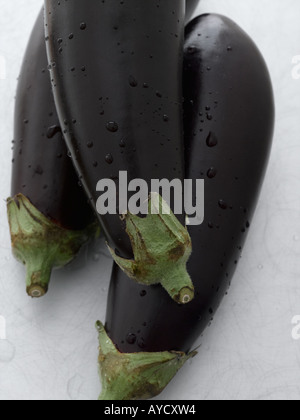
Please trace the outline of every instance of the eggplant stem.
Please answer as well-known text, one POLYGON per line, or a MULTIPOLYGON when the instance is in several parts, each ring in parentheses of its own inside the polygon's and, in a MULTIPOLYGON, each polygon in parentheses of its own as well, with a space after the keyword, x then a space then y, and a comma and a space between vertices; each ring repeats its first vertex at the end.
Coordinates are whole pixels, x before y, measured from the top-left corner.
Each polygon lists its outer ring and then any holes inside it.
POLYGON ((186 227, 181 224, 173 213, 168 205, 158 193, 151 193, 149 201, 149 214, 145 219, 129 213, 125 216, 126 224, 126 230, 131 242, 134 256, 134 260, 128 260, 116 255, 115 251, 109 248, 110 252, 118 266, 132 279, 138 283, 148 286, 157 284, 161 284, 175 301, 180 304, 185 304, 190 302, 194 297, 194 287, 191 279, 187 271, 187 264, 192 252, 192 244, 190 236, 186 227))
POLYGON ((96 231, 96 225, 89 226, 86 230, 78 231, 73 231, 62 228, 42 214, 24 195, 19 194, 12 199, 10 197, 7 201, 7 210, 11 236, 12 248, 15 258, 26 266, 26 284, 28 296, 35 298, 44 296, 47 292, 51 274, 53 268, 59 268, 64 266, 71 262, 76 256, 81 248, 90 238, 96 231))
POLYGON ((149 353, 145 352, 137 353, 120 353, 107 334, 102 322, 98 321, 96 325, 99 335, 99 369, 102 382, 102 392, 98 400, 143 400, 152 398, 160 394, 170 382, 176 374, 186 362, 197 354, 195 351, 189 354, 178 352, 157 352, 149 353))

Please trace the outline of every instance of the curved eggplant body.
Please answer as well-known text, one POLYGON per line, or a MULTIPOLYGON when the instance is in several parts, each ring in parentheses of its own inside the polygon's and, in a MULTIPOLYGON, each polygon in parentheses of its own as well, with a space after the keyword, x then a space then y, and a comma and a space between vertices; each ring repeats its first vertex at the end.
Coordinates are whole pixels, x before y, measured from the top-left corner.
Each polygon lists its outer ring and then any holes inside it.
POLYGON ((188 264, 188 271, 194 283, 196 292, 194 301, 183 307, 171 302, 166 293, 157 287, 145 288, 135 285, 116 267, 113 272, 107 314, 106 329, 110 337, 120 351, 126 353, 145 352, 178 351, 188 352, 211 320, 230 284, 242 251, 256 206, 267 165, 272 141, 274 125, 274 102, 271 80, 264 60, 254 43, 237 25, 227 18, 219 15, 203 15, 192 21, 187 27, 186 34, 183 77, 184 83, 185 115, 186 179, 205 179, 205 222, 200 226, 190 226, 189 231, 193 244, 193 253, 188 264))
POLYGON ((52 266, 59 266, 64 265, 72 259, 87 240, 87 234, 86 230, 95 220, 92 210, 82 189, 79 185, 79 181, 71 160, 67 155, 67 151, 55 107, 47 66, 47 60, 44 33, 43 10, 37 20, 30 39, 24 59, 18 84, 15 109, 14 140, 14 146, 11 191, 11 197, 8 201, 8 208, 14 251, 18 259, 26 263, 29 272, 33 269, 27 280, 28 290, 37 297, 46 292, 52 266), (44 272, 43 281, 38 274, 44 272), (32 247, 32 256, 28 254, 32 247), (33 231, 27 230, 29 225, 33 231), (51 246, 55 255, 51 254, 51 246))
MULTIPOLYGON (((75 164, 94 208, 100 193, 95 190, 99 180, 110 179, 115 181, 119 198, 119 171, 127 171, 128 183, 137 178, 147 182, 150 191, 151 179, 184 179, 182 109, 182 76, 185 0, 165 0, 156 2, 152 0, 108 1, 89 0, 88 8, 85 0, 67 1, 45 0, 45 8, 47 45, 56 103, 61 123, 65 125, 67 142, 75 164)), ((101 222, 110 246, 123 258, 132 257, 132 247, 118 214, 108 214, 101 217, 101 222)))

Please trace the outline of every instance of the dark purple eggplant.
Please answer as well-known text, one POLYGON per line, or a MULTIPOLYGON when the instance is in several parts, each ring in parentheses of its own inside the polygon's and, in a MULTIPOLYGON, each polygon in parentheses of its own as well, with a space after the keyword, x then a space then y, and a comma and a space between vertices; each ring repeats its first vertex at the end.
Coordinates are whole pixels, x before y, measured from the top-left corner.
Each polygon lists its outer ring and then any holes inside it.
POLYGON ((106 325, 106 333, 102 324, 98 323, 100 334, 100 363, 103 385, 102 399, 128 399, 145 398, 158 394, 187 359, 192 356, 189 352, 197 339, 211 320, 231 282, 241 254, 253 216, 266 170, 272 141, 274 125, 274 101, 271 80, 264 60, 257 48, 247 34, 228 18, 213 14, 200 16, 187 26, 184 54, 184 71, 183 76, 185 105, 184 109, 186 178, 196 179, 205 178, 205 222, 200 226, 190 226, 189 230, 193 244, 193 252, 187 267, 195 286, 195 299, 183 307, 170 300, 165 292, 158 287, 144 288, 131 282, 116 265, 113 271, 109 295, 106 325), (114 376, 116 369, 110 364, 112 360, 121 362, 117 367, 118 376, 114 376), (120 383, 124 372, 129 379, 120 383))
POLYGON ((39 16, 32 33, 23 63, 17 89, 15 109, 14 143, 11 194, 7 204, 13 251, 16 258, 26 265, 27 269, 26 285, 28 294, 33 297, 40 297, 46 293, 52 269, 66 265, 74 258, 93 233, 92 225, 95 226, 95 217, 82 188, 79 185, 79 181, 71 160, 68 156, 56 111, 48 73, 43 18, 43 10, 39 16))
POLYGON ((186 22, 187 24, 190 20, 197 7, 200 2, 200 0, 186 0, 186 22))
MULTIPOLYGON (((151 189, 151 181, 155 179, 172 181, 175 177, 183 182, 184 166, 182 107, 182 74, 185 4, 185 0, 136 0, 124 1, 114 0, 106 1, 90 0, 87 8, 85 0, 67 1, 45 0, 45 14, 47 47, 56 104, 60 120, 66 131, 66 140, 75 165, 92 204, 99 211, 98 205, 99 193, 96 188, 100 180, 107 179, 115 181, 117 199, 120 195, 119 176, 121 171, 126 172, 128 182, 139 178, 147 183, 149 192, 160 193, 151 189)), ((172 241, 168 235, 161 235, 160 217, 139 218, 139 230, 128 212, 126 216, 127 228, 118 214, 108 213, 99 217, 114 259, 130 277, 143 284, 156 284, 159 279, 171 296, 180 303, 186 303, 193 298, 193 286, 186 270, 186 264, 191 252, 190 238, 185 227, 185 214, 178 215, 179 224, 171 214, 171 222, 163 230, 168 231, 173 223, 172 241), (153 236, 145 237, 146 232, 155 233, 159 240, 155 244, 157 252, 154 256, 149 248, 141 249, 140 243, 153 245, 153 236), (173 266, 173 273, 165 269, 166 263, 173 266), (130 226, 138 230, 132 234, 130 226), (168 255, 169 261, 161 261, 168 255)))

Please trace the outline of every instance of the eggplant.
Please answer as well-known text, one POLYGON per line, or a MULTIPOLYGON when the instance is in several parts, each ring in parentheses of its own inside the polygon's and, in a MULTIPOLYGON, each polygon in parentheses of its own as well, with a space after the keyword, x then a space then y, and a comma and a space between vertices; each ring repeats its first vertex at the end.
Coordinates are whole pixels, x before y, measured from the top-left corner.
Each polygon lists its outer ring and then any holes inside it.
POLYGON ((105 206, 99 204, 99 181, 110 180, 116 190, 113 199, 119 198, 124 188, 119 187, 120 173, 126 173, 128 183, 138 179, 146 183, 150 193, 161 193, 151 189, 151 179, 184 180, 183 126, 182 115, 182 73, 185 7, 185 0, 136 0, 124 1, 114 0, 106 1, 90 0, 87 8, 85 0, 58 2, 54 0, 45 0, 45 22, 48 57, 56 104, 60 121, 66 131, 65 137, 75 165, 91 202, 98 215, 112 255, 124 271, 138 282, 149 285, 160 281, 174 299, 183 304, 193 299, 193 285, 186 271, 186 264, 191 252, 191 242, 185 225, 185 214, 179 214, 177 219, 172 213, 165 227, 161 225, 160 214, 155 217, 134 219, 120 204, 115 214, 110 213, 99 215, 105 206), (168 235, 161 235, 161 231, 166 232, 171 228, 172 241, 168 235), (173 264, 173 274, 164 268, 173 264), (141 243, 150 244, 148 248, 141 248, 141 243), (165 255, 170 255, 169 260, 165 262, 165 255), (162 248, 166 251, 162 259, 162 248), (118 213, 125 214, 125 220, 118 213), (155 255, 151 252, 155 248, 155 255))
POLYGON ((95 232, 95 217, 79 181, 66 147, 56 111, 47 66, 47 60, 44 33, 43 11, 42 10, 33 29, 23 62, 16 95, 13 150, 13 161, 11 188, 11 196, 8 200, 7 205, 13 252, 17 259, 27 266, 26 282, 28 294, 33 297, 42 297, 47 291, 51 272, 54 267, 61 267, 73 260, 81 248, 95 232))
POLYGON ((201 0, 186 0, 186 15, 185 19, 187 24, 190 20, 198 5, 200 1, 201 0))
POLYGON ((198 17, 187 26, 184 53, 184 67, 183 78, 185 105, 184 110, 186 178, 205 178, 205 222, 200 226, 190 226, 189 230, 193 244, 193 252, 188 264, 188 271, 195 285, 195 299, 183 307, 170 300, 164 291, 155 286, 147 289, 130 281, 116 265, 112 274, 105 329, 99 321, 100 351, 99 361, 103 385, 102 399, 138 399, 152 397, 160 393, 175 373, 194 352, 190 353, 195 342, 211 321, 231 283, 250 227, 266 170, 272 142, 275 112, 272 85, 267 67, 261 54, 249 36, 231 20, 221 15, 209 14, 198 17), (123 373, 129 380, 124 380, 123 373))

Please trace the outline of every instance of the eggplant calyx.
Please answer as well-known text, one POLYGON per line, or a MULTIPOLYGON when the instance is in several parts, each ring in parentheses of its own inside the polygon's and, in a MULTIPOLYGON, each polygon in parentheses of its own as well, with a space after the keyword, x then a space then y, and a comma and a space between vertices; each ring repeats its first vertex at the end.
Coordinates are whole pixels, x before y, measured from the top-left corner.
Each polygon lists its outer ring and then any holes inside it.
POLYGON ((144 218, 139 217, 130 213, 125 215, 126 227, 126 231, 130 239, 134 255, 134 260, 127 260, 117 255, 113 249, 109 248, 112 255, 115 261, 122 270, 131 278, 137 282, 148 286, 156 284, 161 284, 173 299, 180 304, 185 304, 190 302, 194 297, 194 287, 191 279, 187 271, 186 266, 192 252, 192 244, 190 236, 186 227, 181 224, 173 213, 168 205, 158 193, 151 193, 148 205, 148 215, 144 218))
POLYGON ((143 400, 152 398, 160 394, 170 382, 187 360, 195 356, 198 353, 194 352, 188 354, 177 352, 163 352, 149 353, 145 352, 137 353, 120 353, 108 336, 102 323, 99 320, 96 325, 99 335, 99 368, 102 381, 102 393, 98 400, 143 400))
POLYGON ((81 248, 89 239, 92 232, 95 228, 90 227, 86 230, 82 231, 73 231, 62 228, 42 214, 24 195, 19 194, 12 198, 7 199, 7 210, 11 236, 12 248, 15 258, 26 266, 26 283, 28 295, 34 298, 38 298, 44 296, 47 292, 51 274, 53 268, 60 268, 71 262, 75 257, 81 248))

